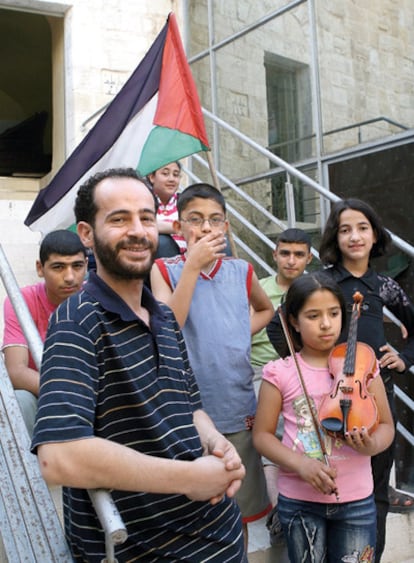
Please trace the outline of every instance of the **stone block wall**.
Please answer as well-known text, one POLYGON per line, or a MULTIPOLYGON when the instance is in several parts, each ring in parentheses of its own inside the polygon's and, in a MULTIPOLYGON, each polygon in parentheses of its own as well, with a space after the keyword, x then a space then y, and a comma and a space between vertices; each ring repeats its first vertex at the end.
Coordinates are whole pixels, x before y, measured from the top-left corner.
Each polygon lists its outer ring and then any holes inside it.
MULTIPOLYGON (((35 264, 38 257, 40 235, 31 231, 24 224, 24 220, 32 204, 32 201, 22 200, 0 200, 1 234, 1 244, 5 255, 12 268, 15 277, 20 287, 37 282, 38 278, 36 273, 35 264)), ((3 282, 0 282, 0 338, 2 343, 4 321, 3 323, 3 304, 6 293, 3 282)))

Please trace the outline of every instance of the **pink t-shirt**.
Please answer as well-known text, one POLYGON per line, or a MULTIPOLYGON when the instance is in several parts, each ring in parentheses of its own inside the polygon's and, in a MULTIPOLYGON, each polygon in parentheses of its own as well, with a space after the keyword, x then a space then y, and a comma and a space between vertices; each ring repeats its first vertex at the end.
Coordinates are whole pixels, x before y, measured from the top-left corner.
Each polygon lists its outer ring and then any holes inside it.
MULTIPOLYGON (((288 358, 268 362, 263 369, 263 379, 276 386, 282 395, 282 414, 284 418, 284 432, 282 441, 284 445, 299 452, 303 452, 310 457, 323 459, 317 436, 312 423, 312 419, 300 383, 295 363, 290 355, 288 358)), ((331 466, 336 468, 337 476, 336 481, 340 502, 347 502, 366 498, 373 492, 373 481, 371 467, 371 458, 360 454, 340 440, 336 440, 326 435, 325 444, 331 466)), ((313 502, 330 503, 337 502, 335 495, 325 495, 317 491, 295 473, 287 471, 281 468, 279 472, 278 483, 280 493, 289 498, 313 502)), ((305 363, 299 354, 296 354, 308 394, 317 412, 323 396, 331 390, 333 380, 327 368, 316 368, 305 363)), ((378 364, 374 377, 378 377, 378 364)))
MULTIPOLYGON (((41 282, 20 289, 27 305, 43 342, 45 340, 50 316, 57 307, 49 301, 47 297, 45 283, 41 282)), ((9 346, 14 346, 19 345, 28 347, 26 339, 9 298, 7 297, 4 303, 4 324, 3 349, 9 346)), ((29 353, 29 367, 33 369, 37 369, 31 356, 29 353)))

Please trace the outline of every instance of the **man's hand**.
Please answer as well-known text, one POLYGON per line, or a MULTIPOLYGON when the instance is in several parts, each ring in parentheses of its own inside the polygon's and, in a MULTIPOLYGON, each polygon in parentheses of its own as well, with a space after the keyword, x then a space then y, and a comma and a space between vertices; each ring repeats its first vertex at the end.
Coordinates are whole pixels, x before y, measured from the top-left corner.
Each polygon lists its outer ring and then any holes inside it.
MULTIPOLYGON (((212 455, 222 460, 227 471, 231 472, 243 469, 245 475, 245 472, 241 459, 236 449, 232 443, 221 434, 217 432, 210 436, 205 446, 205 455, 212 455)), ((242 480, 238 479, 231 482, 229 486, 225 492, 229 498, 234 496, 240 488, 242 480)), ((218 495, 218 496, 210 499, 210 503, 214 504, 220 501, 223 495, 218 495)))
POLYGON ((236 469, 231 470, 227 469, 223 459, 215 455, 208 455, 197 459, 193 463, 196 467, 197 477, 194 483, 189 483, 190 490, 185 494, 192 500, 204 501, 209 500, 211 504, 217 504, 224 496, 233 497, 240 488, 242 480, 245 475, 245 469, 242 464, 236 469))
POLYGON ((226 438, 218 432, 208 439, 205 450, 207 454, 211 454, 223 459, 226 467, 230 471, 241 467, 242 463, 241 459, 234 445, 226 438))
POLYGON ((225 494, 230 497, 234 497, 241 485, 241 482, 245 475, 245 470, 240 457, 236 449, 232 443, 218 431, 209 416, 201 408, 194 412, 194 423, 199 433, 204 453, 202 459, 213 459, 220 464, 227 479, 226 487, 208 498, 212 504, 218 503, 225 494))

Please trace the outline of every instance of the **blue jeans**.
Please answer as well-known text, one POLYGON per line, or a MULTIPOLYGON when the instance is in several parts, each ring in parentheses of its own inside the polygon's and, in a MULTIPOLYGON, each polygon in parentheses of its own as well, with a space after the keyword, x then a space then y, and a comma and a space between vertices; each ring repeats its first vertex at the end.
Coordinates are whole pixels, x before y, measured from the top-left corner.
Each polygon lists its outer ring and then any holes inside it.
POLYGON ((287 541, 289 558, 291 563, 340 563, 347 562, 352 563, 360 561, 369 562, 374 562, 376 535, 376 510, 373 494, 366 499, 345 503, 337 503, 329 504, 308 502, 290 499, 279 494, 278 503, 278 509, 280 521, 287 541))

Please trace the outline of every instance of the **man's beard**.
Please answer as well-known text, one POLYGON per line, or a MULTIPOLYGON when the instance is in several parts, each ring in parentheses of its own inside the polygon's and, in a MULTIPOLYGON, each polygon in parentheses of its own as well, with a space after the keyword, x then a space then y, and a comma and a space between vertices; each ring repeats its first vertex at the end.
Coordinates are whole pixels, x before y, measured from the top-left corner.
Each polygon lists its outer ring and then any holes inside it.
POLYGON ((130 237, 121 241, 113 248, 97 237, 95 231, 94 236, 94 253, 99 262, 108 273, 119 279, 125 280, 140 279, 146 279, 150 271, 154 261, 157 248, 154 245, 148 238, 142 238, 130 237), (119 253, 122 248, 133 245, 142 246, 151 250, 151 257, 149 261, 145 263, 141 261, 124 263, 119 259, 119 253))

